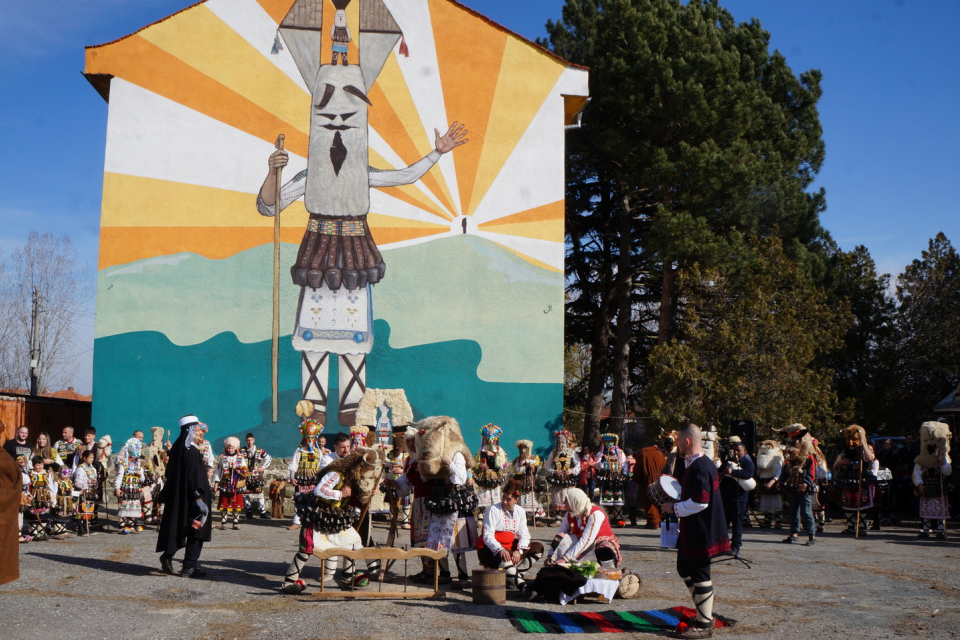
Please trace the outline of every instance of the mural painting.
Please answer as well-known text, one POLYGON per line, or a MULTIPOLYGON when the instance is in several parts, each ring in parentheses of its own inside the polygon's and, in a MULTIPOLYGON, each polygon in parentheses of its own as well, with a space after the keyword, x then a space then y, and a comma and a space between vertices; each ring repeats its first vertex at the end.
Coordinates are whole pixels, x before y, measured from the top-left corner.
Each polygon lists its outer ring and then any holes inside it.
POLYGON ((471 434, 492 421, 545 446, 562 413, 563 303, 563 135, 587 99, 587 74, 451 0, 207 0, 125 38, 87 50, 86 76, 109 102, 94 366, 94 425, 114 434, 174 421, 185 412, 196 412, 210 427, 211 441, 252 431, 266 448, 292 449, 298 440, 296 404, 309 399, 328 432, 355 425, 357 407, 367 387, 405 390, 416 418, 437 414, 455 415, 471 434), (271 419, 273 237, 271 231, 279 210, 279 423, 271 419))

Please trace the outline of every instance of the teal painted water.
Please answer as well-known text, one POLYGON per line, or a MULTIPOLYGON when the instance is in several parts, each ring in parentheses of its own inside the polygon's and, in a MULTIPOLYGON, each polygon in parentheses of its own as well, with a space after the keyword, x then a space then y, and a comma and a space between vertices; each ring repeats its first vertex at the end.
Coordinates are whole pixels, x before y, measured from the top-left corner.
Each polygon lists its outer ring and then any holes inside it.
MULTIPOLYGON (((174 345, 160 332, 143 331, 98 338, 95 343, 93 421, 99 433, 109 433, 115 442, 123 442, 135 430, 158 425, 171 430, 175 438, 178 418, 192 412, 210 426, 209 437, 218 453, 223 438, 254 433, 260 445, 276 456, 290 456, 299 439, 298 421, 294 408, 300 397, 300 356, 285 338, 280 341, 279 386, 280 423, 271 423, 270 370, 270 341, 242 343, 231 333, 221 333, 204 342, 187 346, 174 345)), ((513 455, 512 442, 523 437, 533 440, 540 454, 550 450, 553 431, 561 425, 563 384, 486 382, 476 376, 482 353, 479 343, 469 340, 454 340, 398 349, 390 347, 390 326, 383 320, 375 320, 375 350, 367 359, 367 387, 405 389, 417 420, 430 415, 451 415, 459 421, 468 445, 475 450, 480 443, 479 428, 492 421, 504 428, 502 445, 513 455)), ((325 434, 342 430, 336 420, 336 408, 332 399, 325 434)), ((336 364, 331 362, 331 388, 337 387, 336 364)), ((335 390, 328 394, 331 399, 338 397, 335 390)))

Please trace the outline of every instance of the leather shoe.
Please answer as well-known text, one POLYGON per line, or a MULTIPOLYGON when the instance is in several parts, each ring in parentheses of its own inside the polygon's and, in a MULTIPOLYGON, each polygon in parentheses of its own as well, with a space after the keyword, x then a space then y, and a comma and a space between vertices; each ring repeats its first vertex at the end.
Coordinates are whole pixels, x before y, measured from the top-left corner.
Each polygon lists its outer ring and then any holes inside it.
POLYGON ((171 559, 161 557, 160 560, 161 567, 164 573, 169 574, 173 574, 175 573, 173 564, 171 559))
POLYGON ((207 577, 207 573, 199 569, 191 567, 182 569, 180 576, 185 578, 202 579, 207 577))

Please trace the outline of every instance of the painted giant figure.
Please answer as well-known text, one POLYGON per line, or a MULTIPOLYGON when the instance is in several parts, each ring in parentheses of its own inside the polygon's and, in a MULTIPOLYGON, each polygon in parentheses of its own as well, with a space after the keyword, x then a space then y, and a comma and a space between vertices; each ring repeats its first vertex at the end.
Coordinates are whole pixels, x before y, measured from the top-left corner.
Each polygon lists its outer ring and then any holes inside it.
MULTIPOLYGON (((345 426, 355 425, 357 407, 366 387, 366 357, 373 348, 372 286, 384 278, 386 268, 366 221, 370 206, 369 188, 392 187, 417 182, 443 155, 467 142, 465 128, 455 122, 443 136, 435 129, 435 150, 414 164, 401 170, 376 170, 368 166, 368 107, 374 107, 366 96, 401 36, 400 30, 382 0, 296 0, 279 29, 308 87, 313 88, 307 168, 281 187, 279 207, 281 211, 302 196, 310 217, 290 276, 301 289, 292 340, 294 348, 302 353, 301 376, 303 399, 312 401, 316 408, 313 418, 323 424, 326 419, 330 353, 339 356, 339 422, 345 426), (359 42, 350 35, 359 32, 359 42)), ((287 152, 279 149, 268 158, 269 171, 258 196, 257 209, 264 216, 276 215, 276 170, 288 164, 287 152)))

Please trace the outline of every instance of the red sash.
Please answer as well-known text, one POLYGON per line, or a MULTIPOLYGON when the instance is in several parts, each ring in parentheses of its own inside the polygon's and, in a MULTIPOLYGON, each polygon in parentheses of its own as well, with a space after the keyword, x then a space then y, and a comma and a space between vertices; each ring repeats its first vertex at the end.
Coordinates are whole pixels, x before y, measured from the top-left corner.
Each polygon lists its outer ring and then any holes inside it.
MULTIPOLYGON (((505 531, 495 531, 494 536, 498 543, 500 543, 501 547, 511 550, 516 550, 515 548, 518 544, 519 540, 514 533, 505 531)), ((485 548, 485 544, 482 535, 478 537, 477 549, 485 548)))

